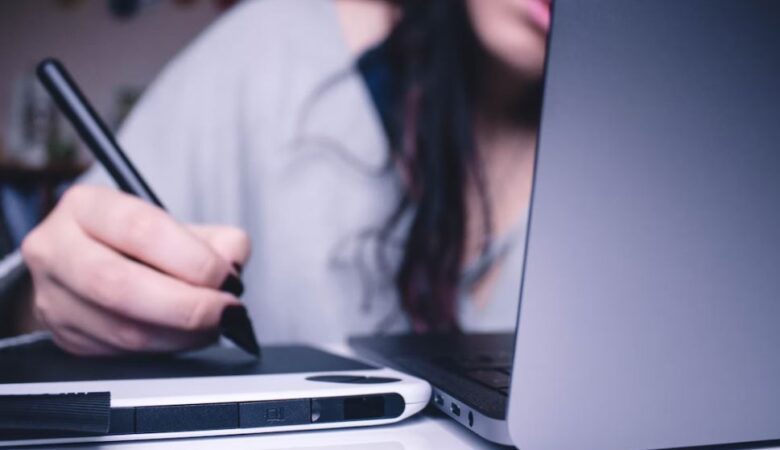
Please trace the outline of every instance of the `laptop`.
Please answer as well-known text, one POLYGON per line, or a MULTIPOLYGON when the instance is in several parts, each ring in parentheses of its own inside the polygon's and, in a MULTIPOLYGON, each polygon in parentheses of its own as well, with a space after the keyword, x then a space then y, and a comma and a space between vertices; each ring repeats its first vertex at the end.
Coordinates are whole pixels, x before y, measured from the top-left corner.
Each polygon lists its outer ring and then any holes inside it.
POLYGON ((414 337, 406 336, 356 338, 350 342, 359 352, 432 382, 434 405, 461 424, 491 441, 527 449, 649 449, 780 440, 780 101, 780 2, 771 0, 555 0, 549 40, 545 92, 516 334, 414 337))
POLYGON ((264 346, 260 360, 235 347, 217 346, 178 355, 133 355, 109 358, 77 358, 62 351, 48 338, 42 336, 0 348, 0 447, 17 447, 30 445, 142 440, 189 437, 218 436, 378 425, 400 421, 417 413, 429 403, 430 389, 428 383, 412 376, 302 345, 264 346))

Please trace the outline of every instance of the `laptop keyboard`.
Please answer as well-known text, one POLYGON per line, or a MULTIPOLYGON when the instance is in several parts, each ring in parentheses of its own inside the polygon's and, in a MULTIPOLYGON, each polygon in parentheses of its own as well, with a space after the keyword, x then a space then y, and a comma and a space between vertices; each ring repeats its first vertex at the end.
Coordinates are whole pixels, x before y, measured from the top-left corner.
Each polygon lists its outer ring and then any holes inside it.
POLYGON ((429 381, 435 389, 447 394, 480 413, 497 420, 505 420, 513 359, 514 333, 484 333, 479 334, 429 335, 425 336, 405 335, 376 338, 372 337, 351 339, 351 345, 361 352, 371 355, 380 360, 386 360, 386 364, 429 381))
MULTIPOLYGON (((501 421, 506 417, 508 398, 506 387, 498 388, 469 376, 468 372, 475 372, 479 370, 487 371, 491 375, 496 369, 457 370, 453 369, 455 363, 453 359, 410 357, 398 357, 395 361, 399 369, 427 380, 436 388, 452 396, 462 403, 487 416, 501 421)), ((504 384, 502 379, 489 381, 495 385, 504 384)), ((477 376, 485 375, 477 372, 477 376)))
POLYGON ((456 358, 448 357, 437 358, 435 363, 443 367, 504 395, 508 395, 508 390, 511 378, 511 369, 512 363, 511 356, 507 352, 498 351, 490 353, 481 353, 461 356, 456 358))

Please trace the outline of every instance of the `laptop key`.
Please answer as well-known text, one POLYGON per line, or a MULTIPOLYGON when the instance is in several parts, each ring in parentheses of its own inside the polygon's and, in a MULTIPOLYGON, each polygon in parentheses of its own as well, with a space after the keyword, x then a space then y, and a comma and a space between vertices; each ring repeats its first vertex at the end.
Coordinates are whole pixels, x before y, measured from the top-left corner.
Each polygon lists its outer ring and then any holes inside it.
POLYGON ((497 389, 509 387, 510 377, 506 373, 496 370, 473 370, 465 373, 466 376, 474 380, 493 388, 497 389))
POLYGON ((459 358, 454 361, 457 366, 464 370, 491 369, 499 369, 507 366, 511 366, 512 360, 502 355, 495 355, 481 354, 479 355, 472 355, 459 358))

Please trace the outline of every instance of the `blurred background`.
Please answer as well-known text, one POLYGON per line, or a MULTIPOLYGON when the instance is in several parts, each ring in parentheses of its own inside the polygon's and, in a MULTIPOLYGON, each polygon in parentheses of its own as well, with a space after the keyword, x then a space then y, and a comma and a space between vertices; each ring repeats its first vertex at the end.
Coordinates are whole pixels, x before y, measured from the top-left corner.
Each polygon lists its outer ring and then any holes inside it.
POLYGON ((66 64, 98 111, 111 127, 117 128, 145 88, 168 61, 206 26, 234 4, 237 0, 1 0, 0 5, 0 258, 17 247, 25 234, 51 209, 60 193, 91 164, 91 159, 69 125, 65 122, 34 77, 34 68, 37 62, 48 56, 56 57, 66 64))

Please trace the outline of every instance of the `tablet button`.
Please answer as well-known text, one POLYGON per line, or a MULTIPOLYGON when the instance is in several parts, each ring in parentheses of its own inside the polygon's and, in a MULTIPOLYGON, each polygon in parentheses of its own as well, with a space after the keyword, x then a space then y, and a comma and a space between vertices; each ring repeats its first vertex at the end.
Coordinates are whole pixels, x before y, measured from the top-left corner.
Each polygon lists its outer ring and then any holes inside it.
POLYGON ((313 376, 305 378, 310 381, 324 382, 348 384, 382 384, 386 383, 399 382, 400 379, 385 377, 371 377, 351 375, 324 375, 320 376, 313 376))
POLYGON ((366 377, 351 375, 325 375, 321 376, 313 376, 305 378, 310 381, 324 382, 337 383, 354 383, 361 379, 366 377))
POLYGON ((396 378, 382 377, 362 377, 361 379, 351 382, 357 384, 380 384, 398 382, 401 380, 396 378))

